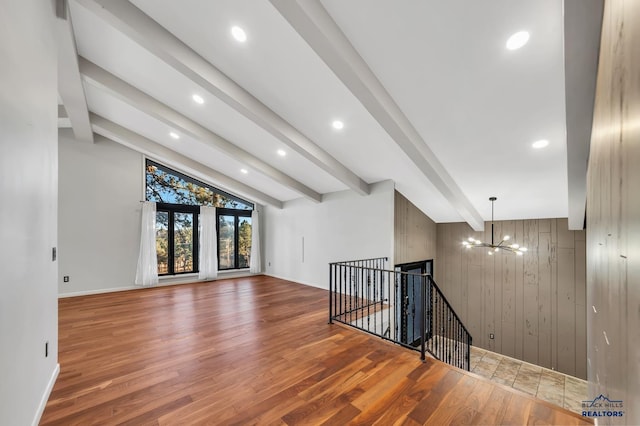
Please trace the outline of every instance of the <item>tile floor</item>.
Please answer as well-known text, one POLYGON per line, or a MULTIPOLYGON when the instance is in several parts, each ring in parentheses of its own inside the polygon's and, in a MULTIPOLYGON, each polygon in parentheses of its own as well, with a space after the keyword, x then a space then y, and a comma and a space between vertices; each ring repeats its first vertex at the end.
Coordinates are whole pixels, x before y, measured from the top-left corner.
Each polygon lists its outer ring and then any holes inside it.
POLYGON ((498 383, 505 385, 578 413, 581 413, 581 402, 588 399, 588 390, 586 381, 551 370, 475 347, 471 347, 470 367, 472 372, 498 383))

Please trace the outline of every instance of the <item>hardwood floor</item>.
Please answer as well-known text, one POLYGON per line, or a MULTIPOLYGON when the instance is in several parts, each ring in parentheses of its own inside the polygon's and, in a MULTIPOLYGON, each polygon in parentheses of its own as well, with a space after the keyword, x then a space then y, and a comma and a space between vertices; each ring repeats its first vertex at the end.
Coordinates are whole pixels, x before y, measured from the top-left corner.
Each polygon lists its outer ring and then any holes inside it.
POLYGON ((418 354, 345 326, 327 324, 327 291, 264 276, 62 299, 59 303, 59 359, 61 371, 41 421, 43 425, 127 424, 133 425, 250 424, 303 424, 307 425, 388 424, 591 424, 587 420, 573 413, 433 360, 420 362, 418 354))

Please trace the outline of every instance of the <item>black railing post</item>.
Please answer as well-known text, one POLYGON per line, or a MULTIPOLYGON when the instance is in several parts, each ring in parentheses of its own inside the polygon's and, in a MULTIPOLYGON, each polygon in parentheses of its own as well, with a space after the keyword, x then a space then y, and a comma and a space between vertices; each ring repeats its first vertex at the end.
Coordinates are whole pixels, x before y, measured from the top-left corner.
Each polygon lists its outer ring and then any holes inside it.
POLYGON ((429 346, 431 345, 432 341, 433 334, 432 329, 433 331, 432 307, 432 291, 431 276, 429 276, 427 280, 428 285, 427 290, 428 290, 427 299, 427 304, 425 305, 425 309, 427 312, 427 319, 429 327, 427 331, 427 336, 429 339, 427 342, 427 350, 429 350, 429 346))
POLYGON ((467 333, 467 342, 468 340, 466 357, 467 365, 467 370, 470 371, 470 354, 472 343, 472 339, 471 335, 467 333))
POLYGON ((421 360, 425 361, 426 332, 426 302, 426 294, 427 276, 422 274, 421 280, 420 293, 420 298, 422 310, 421 317, 420 329, 421 335, 421 360))
POLYGON ((330 277, 329 288, 329 319, 328 323, 330 324, 334 323, 332 318, 333 314, 333 306, 332 302, 333 296, 333 281, 334 281, 333 277, 333 273, 335 268, 334 264, 329 264, 330 277))

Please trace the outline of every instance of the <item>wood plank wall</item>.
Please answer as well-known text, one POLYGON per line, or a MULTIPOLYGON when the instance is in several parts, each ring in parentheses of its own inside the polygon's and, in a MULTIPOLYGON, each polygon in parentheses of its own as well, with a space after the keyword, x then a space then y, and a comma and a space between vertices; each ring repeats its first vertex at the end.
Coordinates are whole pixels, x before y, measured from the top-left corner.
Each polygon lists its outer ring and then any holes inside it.
POLYGON ((436 224, 427 216, 401 194, 395 190, 394 211, 394 254, 395 264, 399 264, 432 259, 436 259, 436 237, 437 233, 436 224))
POLYGON ((640 424, 640 0, 618 0, 605 2, 593 124, 587 182, 587 225, 589 230, 587 240, 588 324, 589 394, 594 397, 602 393, 613 399, 624 401, 625 416, 619 419, 599 418, 601 424, 640 424))
POLYGON ((465 249, 460 242, 469 237, 486 241, 491 241, 491 225, 488 221, 484 232, 475 232, 465 223, 437 224, 437 260, 434 264, 436 281, 473 336, 473 345, 581 378, 586 378, 586 247, 584 231, 568 231, 567 219, 533 219, 495 222, 495 236, 510 235, 513 241, 527 247, 529 251, 522 257, 505 253, 489 256, 486 249, 465 249), (489 334, 494 334, 494 339, 489 339, 489 334))

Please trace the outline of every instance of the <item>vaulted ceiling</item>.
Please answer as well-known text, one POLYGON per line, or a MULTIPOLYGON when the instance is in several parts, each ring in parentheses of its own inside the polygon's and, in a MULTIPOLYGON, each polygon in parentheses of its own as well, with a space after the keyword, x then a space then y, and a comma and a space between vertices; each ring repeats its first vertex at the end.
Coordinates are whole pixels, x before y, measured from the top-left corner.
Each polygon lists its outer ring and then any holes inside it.
MULTIPOLYGON (((581 99, 573 104, 565 86, 568 54, 576 50, 567 44, 567 26, 586 27, 580 22, 568 25, 562 2, 554 0, 427 1, 423 0, 181 0, 72 0, 59 6, 59 52, 60 122, 71 126, 78 139, 97 144, 106 137, 254 201, 281 207, 285 201, 304 196, 312 203, 322 202, 322 194, 349 189, 365 197, 374 182, 391 179, 404 195, 436 222, 465 221, 478 230, 491 215, 490 196, 497 196, 496 219, 570 217, 569 198, 578 193, 573 222, 582 224, 585 203, 580 191, 586 168, 591 108, 581 99), (520 30, 531 34, 528 43, 516 50, 506 49, 507 38, 520 30), (232 27, 242 28, 247 39, 242 43, 232 36, 232 27), (542 139, 549 141, 547 148, 534 149, 532 143, 542 139), (583 148, 573 158, 571 142, 583 148), (572 174, 572 161, 584 165, 572 174), (334 120, 344 123, 340 130, 333 127, 334 120)), ((593 90, 598 33, 590 26, 588 42, 574 36, 579 58, 588 58, 587 66, 575 70, 574 91, 593 90)))

